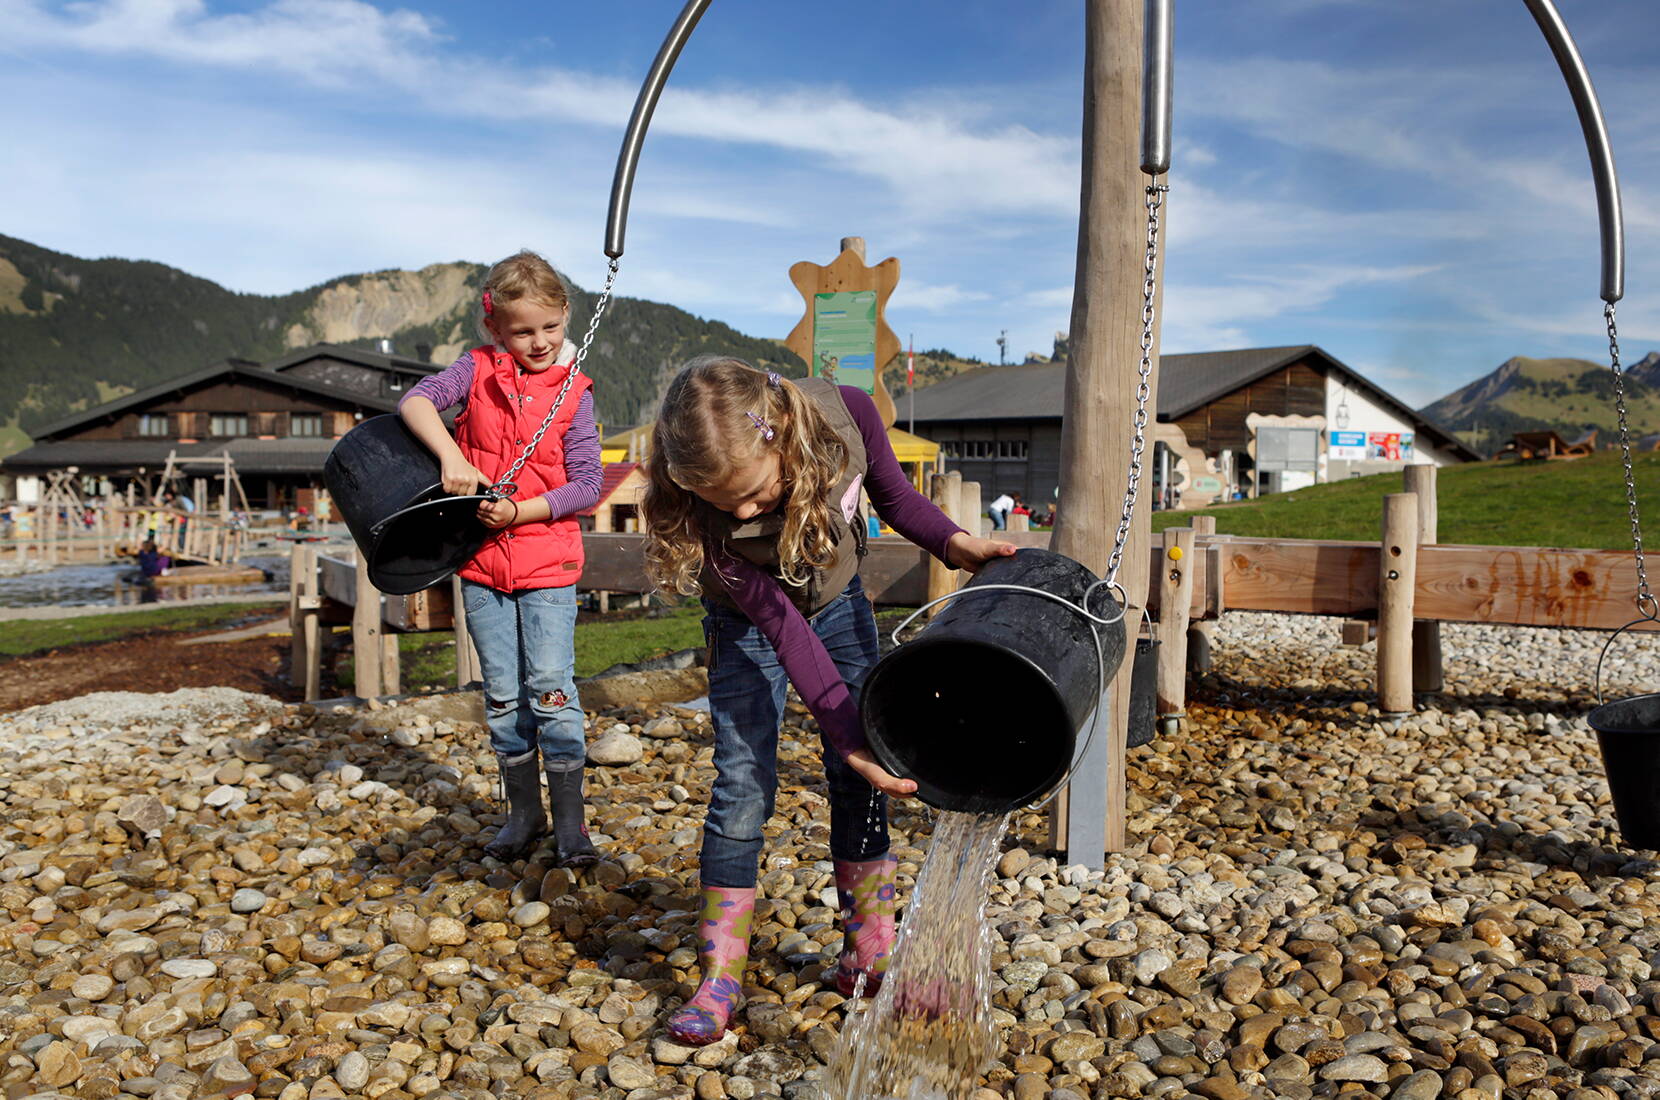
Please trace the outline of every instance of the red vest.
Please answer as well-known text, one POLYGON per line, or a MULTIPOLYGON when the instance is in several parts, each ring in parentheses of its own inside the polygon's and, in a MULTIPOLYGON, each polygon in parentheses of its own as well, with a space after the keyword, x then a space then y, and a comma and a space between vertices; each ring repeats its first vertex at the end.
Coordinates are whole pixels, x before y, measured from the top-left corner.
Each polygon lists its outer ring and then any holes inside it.
MULTIPOLYGON (((493 481, 504 475, 540 426, 572 367, 558 364, 541 373, 523 372, 510 354, 488 346, 472 349, 474 372, 465 408, 456 419, 456 439, 465 457, 493 481)), ((515 525, 493 534, 468 564, 458 570, 461 577, 504 591, 575 585, 581 574, 584 556, 580 529, 574 516, 515 525)), ((512 499, 523 502, 566 483, 563 438, 592 380, 579 374, 536 450, 514 478, 517 487, 512 499)))

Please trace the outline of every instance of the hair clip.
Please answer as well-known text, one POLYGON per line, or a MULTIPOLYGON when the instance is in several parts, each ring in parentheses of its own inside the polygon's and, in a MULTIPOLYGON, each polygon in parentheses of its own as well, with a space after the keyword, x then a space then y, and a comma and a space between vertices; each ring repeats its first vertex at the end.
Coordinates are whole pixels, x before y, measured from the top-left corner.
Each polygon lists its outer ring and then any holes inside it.
POLYGON ((775 429, 765 420, 754 412, 750 411, 745 414, 755 426, 765 441, 772 441, 775 436, 775 429))
POLYGON ((769 370, 766 373, 768 384, 774 388, 779 388, 781 383, 781 376, 778 372, 769 370))
POLYGON ((485 315, 488 316, 493 314, 493 307, 492 292, 487 289, 482 292, 482 308, 485 315))

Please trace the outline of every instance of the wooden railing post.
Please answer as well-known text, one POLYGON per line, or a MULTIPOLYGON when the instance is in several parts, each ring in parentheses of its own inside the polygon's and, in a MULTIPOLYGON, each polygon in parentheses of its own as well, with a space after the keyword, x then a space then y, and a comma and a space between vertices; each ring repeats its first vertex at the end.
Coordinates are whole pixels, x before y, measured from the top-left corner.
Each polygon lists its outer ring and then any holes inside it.
POLYGON ((291 638, 290 659, 290 685, 303 689, 303 698, 310 700, 320 697, 321 650, 319 597, 321 592, 316 548, 296 541, 291 552, 290 607, 291 638))
POLYGON ((356 694, 366 699, 383 695, 384 650, 380 592, 370 582, 365 555, 359 550, 356 555, 356 586, 352 625, 353 662, 356 694))
POLYGON ((983 538, 986 534, 986 523, 980 482, 966 481, 961 482, 959 500, 960 514, 956 521, 971 535, 983 538))
MULTIPOLYGON (((1426 620, 1413 623, 1413 650, 1412 683, 1414 692, 1439 692, 1445 687, 1439 622, 1426 620)), ((1417 494, 1419 545, 1434 545, 1438 540, 1437 466, 1431 464, 1412 464, 1403 469, 1403 490, 1417 494)))
POLYGON ((1377 687, 1380 709, 1387 713, 1404 713, 1413 710, 1412 679, 1412 627, 1417 551, 1418 504, 1415 493, 1399 493, 1384 496, 1378 596, 1377 687))
POLYGON ((1163 548, 1156 582, 1159 586, 1160 608, 1158 627, 1159 651, 1157 667, 1157 714, 1161 717, 1185 715, 1185 693, 1187 669, 1187 646, 1194 567, 1197 563, 1194 547, 1194 532, 1192 528, 1168 528, 1163 533, 1163 548))
POLYGON ((458 688, 463 688, 482 679, 477 652, 472 642, 468 628, 463 596, 463 582, 457 574, 451 578, 452 610, 456 660, 456 683, 458 688))
MULTIPOLYGON (((933 475, 931 490, 931 500, 949 519, 957 520, 961 510, 959 502, 961 479, 960 473, 954 472, 933 475)), ((958 583, 958 572, 930 556, 928 560, 928 576, 927 601, 932 601, 955 591, 958 583)), ((948 605, 943 604, 929 612, 931 617, 948 605)))
POLYGON ((1222 564, 1220 552, 1214 547, 1199 548, 1198 540, 1216 534, 1216 517, 1202 515, 1192 517, 1191 525, 1195 538, 1195 552, 1204 554, 1206 558, 1205 574, 1207 606, 1205 620, 1190 623, 1187 634, 1187 660, 1189 673, 1195 677, 1207 674, 1211 668, 1212 637, 1221 608, 1212 606, 1212 600, 1220 601, 1222 564))

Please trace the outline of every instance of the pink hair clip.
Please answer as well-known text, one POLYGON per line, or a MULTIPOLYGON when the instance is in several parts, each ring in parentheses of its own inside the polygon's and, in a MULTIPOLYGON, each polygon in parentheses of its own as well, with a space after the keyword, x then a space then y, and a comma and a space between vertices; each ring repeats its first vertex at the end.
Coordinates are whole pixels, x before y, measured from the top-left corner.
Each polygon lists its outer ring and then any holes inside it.
POLYGON ((493 314, 493 302, 491 290, 485 289, 482 294, 482 307, 484 314, 488 316, 493 314))
POLYGON ((745 413, 761 434, 763 439, 770 442, 775 438, 775 429, 763 418, 752 411, 745 413))

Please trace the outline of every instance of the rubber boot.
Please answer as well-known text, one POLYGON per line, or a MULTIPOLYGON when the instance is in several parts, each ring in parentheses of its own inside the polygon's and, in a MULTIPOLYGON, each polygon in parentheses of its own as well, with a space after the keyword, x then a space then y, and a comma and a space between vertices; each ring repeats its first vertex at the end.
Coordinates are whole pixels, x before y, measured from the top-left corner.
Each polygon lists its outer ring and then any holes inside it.
POLYGON ((507 820, 483 851, 486 855, 505 862, 510 862, 527 856, 546 833, 547 823, 542 804, 541 779, 536 750, 512 762, 498 755, 501 779, 509 807, 507 820))
POLYGON ((843 996, 852 997, 860 976, 864 976, 863 997, 873 997, 881 987, 895 939, 896 890, 894 880, 896 858, 890 854, 866 861, 834 860, 834 874, 844 931, 844 947, 835 972, 835 985, 843 996))
POLYGON ((590 841, 585 823, 584 768, 578 768, 562 771, 547 770, 547 777, 557 855, 557 866, 569 868, 587 866, 597 862, 601 857, 590 841))
POLYGON ((719 1040, 725 1033, 727 1024, 741 1001, 742 976, 746 965, 756 888, 706 887, 703 892, 703 909, 699 929, 699 954, 703 963, 704 977, 694 996, 668 1018, 667 1029, 670 1038, 685 1045, 702 1046, 719 1040))

